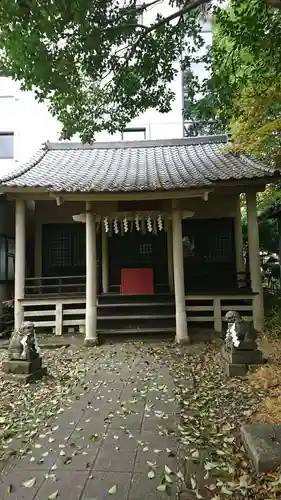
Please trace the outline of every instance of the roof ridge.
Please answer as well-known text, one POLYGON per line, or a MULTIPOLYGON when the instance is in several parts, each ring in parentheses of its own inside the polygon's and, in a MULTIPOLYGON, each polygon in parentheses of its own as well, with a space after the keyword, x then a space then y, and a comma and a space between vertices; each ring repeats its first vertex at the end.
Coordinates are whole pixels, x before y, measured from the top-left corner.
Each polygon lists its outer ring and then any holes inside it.
POLYGON ((13 171, 9 174, 0 178, 0 185, 15 179, 28 172, 36 166, 44 157, 47 153, 49 149, 40 149, 33 155, 27 163, 21 166, 13 171))
POLYGON ((47 141, 45 144, 46 150, 63 150, 108 149, 145 148, 162 147, 185 146, 194 145, 211 144, 222 143, 227 144, 228 140, 226 135, 221 135, 199 136, 195 137, 167 139, 154 139, 156 140, 147 139, 135 141, 108 141, 91 143, 73 142, 63 142, 65 141, 51 142, 47 141))

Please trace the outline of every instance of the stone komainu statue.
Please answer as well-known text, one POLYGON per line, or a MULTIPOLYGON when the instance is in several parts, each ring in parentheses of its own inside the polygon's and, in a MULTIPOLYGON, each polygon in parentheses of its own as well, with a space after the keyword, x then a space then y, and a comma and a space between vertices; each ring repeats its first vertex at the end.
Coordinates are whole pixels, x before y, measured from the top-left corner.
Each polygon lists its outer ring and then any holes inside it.
POLYGON ((246 344, 251 344, 253 349, 256 347, 256 343, 257 333, 253 326, 253 322, 247 322, 243 320, 238 312, 234 311, 228 311, 225 316, 225 319, 228 325, 227 330, 225 341, 225 347, 228 349, 235 349, 244 348, 246 344))
POLYGON ((20 360, 31 361, 39 357, 40 357, 40 350, 38 346, 35 330, 34 324, 31 322, 26 322, 22 324, 20 329, 14 331, 11 337, 8 350, 8 360, 20 360))

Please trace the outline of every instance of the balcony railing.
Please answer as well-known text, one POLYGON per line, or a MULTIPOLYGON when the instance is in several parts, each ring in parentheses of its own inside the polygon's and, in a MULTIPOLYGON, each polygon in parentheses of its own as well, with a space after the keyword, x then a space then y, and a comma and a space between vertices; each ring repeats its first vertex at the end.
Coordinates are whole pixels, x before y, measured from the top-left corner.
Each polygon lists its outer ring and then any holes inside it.
POLYGON ((79 276, 75 276, 44 277, 36 277, 26 278, 25 283, 25 296, 36 295, 59 295, 57 294, 66 295, 84 295, 86 291, 86 275, 79 276))
MULTIPOLYGON (((198 293, 223 292, 227 293, 231 292, 236 293, 243 291, 251 292, 250 274, 246 272, 234 274, 228 274, 214 273, 202 272, 196 272, 196 276, 192 276, 187 273, 186 288, 186 293, 198 293), (191 277, 188 280, 188 274, 191 277)), ((25 297, 37 295, 60 296, 85 296, 86 290, 86 275, 80 275, 78 276, 39 277, 34 277, 26 278, 25 283, 25 297)), ((98 282, 98 293, 100 293, 99 280, 98 282)))

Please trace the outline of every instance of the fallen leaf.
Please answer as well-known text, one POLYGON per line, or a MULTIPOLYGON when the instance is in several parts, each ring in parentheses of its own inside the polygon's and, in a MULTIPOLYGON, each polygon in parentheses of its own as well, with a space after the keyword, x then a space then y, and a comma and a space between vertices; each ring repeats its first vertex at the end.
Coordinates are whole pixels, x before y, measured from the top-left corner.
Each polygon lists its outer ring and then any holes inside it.
POLYGON ((167 486, 164 482, 163 484, 161 484, 157 486, 157 490, 163 492, 166 490, 167 486))
POLYGON ((192 491, 193 489, 194 491, 197 487, 197 483, 194 477, 191 476, 190 479, 192 491))
POLYGON ((168 483, 173 483, 173 481, 169 475, 167 474, 165 474, 165 481, 168 483))
POLYGON ((48 496, 48 500, 54 500, 58 497, 59 493, 58 490, 52 493, 52 494, 48 496))
POLYGON ((166 464, 164 468, 166 473, 167 474, 169 475, 172 474, 172 471, 166 464))
POLYGON ((153 478, 155 477, 155 472, 152 470, 151 469, 148 473, 148 478, 152 479, 153 478))
POLYGON ((109 494, 112 495, 116 494, 117 490, 117 486, 115 485, 111 487, 108 491, 109 494))
POLYGON ((33 478, 22 483, 23 486, 27 488, 31 488, 35 485, 36 479, 36 477, 33 478))
POLYGON ((157 467, 157 466, 156 462, 147 461, 148 466, 153 469, 157 467))

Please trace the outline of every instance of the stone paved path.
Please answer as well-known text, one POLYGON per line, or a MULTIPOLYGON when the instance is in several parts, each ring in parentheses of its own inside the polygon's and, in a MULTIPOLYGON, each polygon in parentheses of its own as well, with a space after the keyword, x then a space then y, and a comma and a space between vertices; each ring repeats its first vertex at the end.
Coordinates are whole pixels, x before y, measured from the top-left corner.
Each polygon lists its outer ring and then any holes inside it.
POLYGON ((179 412, 173 393, 173 380, 166 365, 161 365, 152 358, 147 350, 147 356, 139 355, 136 345, 121 350, 119 346, 108 346, 109 356, 94 367, 87 380, 91 382, 91 389, 74 402, 70 408, 60 413, 49 432, 40 436, 25 456, 14 463, 6 466, 1 475, 0 486, 0 500, 54 500, 103 500, 111 498, 117 500, 159 500, 167 498, 167 491, 160 491, 157 487, 163 482, 169 485, 170 498, 176 499, 177 442, 176 433, 179 412))

